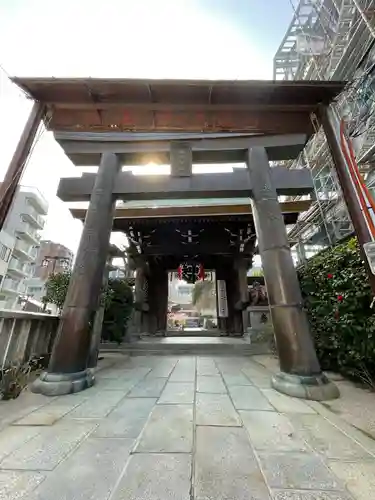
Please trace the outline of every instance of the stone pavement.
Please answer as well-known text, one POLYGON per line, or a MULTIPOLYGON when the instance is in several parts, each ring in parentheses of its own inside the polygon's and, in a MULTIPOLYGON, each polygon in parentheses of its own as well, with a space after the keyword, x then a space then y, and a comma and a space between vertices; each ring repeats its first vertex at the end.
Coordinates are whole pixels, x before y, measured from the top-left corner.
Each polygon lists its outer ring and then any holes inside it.
POLYGON ((327 405, 298 400, 281 395, 270 388, 270 372, 276 367, 264 357, 143 356, 133 357, 114 355, 105 359, 94 387, 78 394, 52 398, 26 393, 13 402, 0 402, 0 499, 15 500, 238 500, 369 500, 375 498, 375 441, 329 410, 327 405))

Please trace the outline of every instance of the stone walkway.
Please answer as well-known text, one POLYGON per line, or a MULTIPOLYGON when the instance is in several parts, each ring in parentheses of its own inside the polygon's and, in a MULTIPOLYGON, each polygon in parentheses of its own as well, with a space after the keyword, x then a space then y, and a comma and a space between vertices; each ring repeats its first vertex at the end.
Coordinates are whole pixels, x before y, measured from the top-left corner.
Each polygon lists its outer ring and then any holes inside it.
POLYGON ((372 500, 375 496, 375 442, 329 410, 326 405, 308 403, 281 395, 270 388, 269 382, 274 363, 268 366, 263 357, 180 357, 152 356, 126 357, 118 355, 104 359, 104 367, 98 374, 96 386, 79 394, 50 399, 25 392, 18 400, 0 403, 0 499, 17 500, 265 500, 372 500))

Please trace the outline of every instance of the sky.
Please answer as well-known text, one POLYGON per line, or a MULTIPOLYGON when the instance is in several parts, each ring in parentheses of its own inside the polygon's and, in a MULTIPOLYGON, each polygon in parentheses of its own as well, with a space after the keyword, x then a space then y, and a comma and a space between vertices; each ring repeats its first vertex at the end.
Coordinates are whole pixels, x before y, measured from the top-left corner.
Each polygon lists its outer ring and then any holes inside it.
MULTIPOLYGON (((0 179, 4 175, 31 107, 24 94, 8 80, 8 76, 162 78, 219 79, 272 79, 272 59, 287 29, 293 14, 290 0, 105 0, 0 0, 0 179)), ((52 134, 44 131, 36 143, 21 184, 37 187, 49 202, 49 211, 43 237, 65 245, 76 253, 83 224, 73 220, 67 207, 55 194, 60 177, 80 176, 81 171, 71 164, 53 138, 52 134)))

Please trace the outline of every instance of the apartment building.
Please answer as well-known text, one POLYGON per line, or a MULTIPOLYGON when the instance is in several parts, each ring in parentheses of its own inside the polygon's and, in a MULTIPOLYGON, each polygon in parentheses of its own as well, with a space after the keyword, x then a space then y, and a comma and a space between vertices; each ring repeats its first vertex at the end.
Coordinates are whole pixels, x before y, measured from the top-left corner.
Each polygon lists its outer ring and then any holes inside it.
POLYGON ((36 188, 21 185, 18 190, 12 206, 0 235, 0 273, 2 277, 0 284, 0 309, 22 309, 27 299, 28 280, 33 276, 35 264, 40 244, 41 232, 43 230, 48 209, 48 203, 36 188))
POLYGON ((49 240, 40 240, 40 246, 35 265, 33 278, 39 278, 43 281, 46 281, 50 275, 60 273, 71 270, 73 265, 74 255, 72 251, 63 245, 49 240))

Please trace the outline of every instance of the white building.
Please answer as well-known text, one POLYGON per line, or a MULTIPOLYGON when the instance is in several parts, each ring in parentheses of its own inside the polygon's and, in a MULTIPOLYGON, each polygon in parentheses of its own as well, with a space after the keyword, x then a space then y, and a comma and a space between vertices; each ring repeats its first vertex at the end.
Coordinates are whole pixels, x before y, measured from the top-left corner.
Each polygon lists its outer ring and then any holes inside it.
POLYGON ((5 222, 3 229, 0 233, 0 273, 2 277, 0 284, 0 309, 22 309, 28 298, 27 293, 28 281, 32 276, 42 231, 45 223, 45 219, 48 209, 48 203, 37 189, 32 187, 20 186, 14 200, 13 204, 5 222))
POLYGON ((182 280, 180 280, 174 275, 177 273, 172 273, 172 280, 171 277, 171 273, 169 276, 169 301, 178 304, 187 305, 192 303, 192 296, 194 284, 189 284, 182 280))

